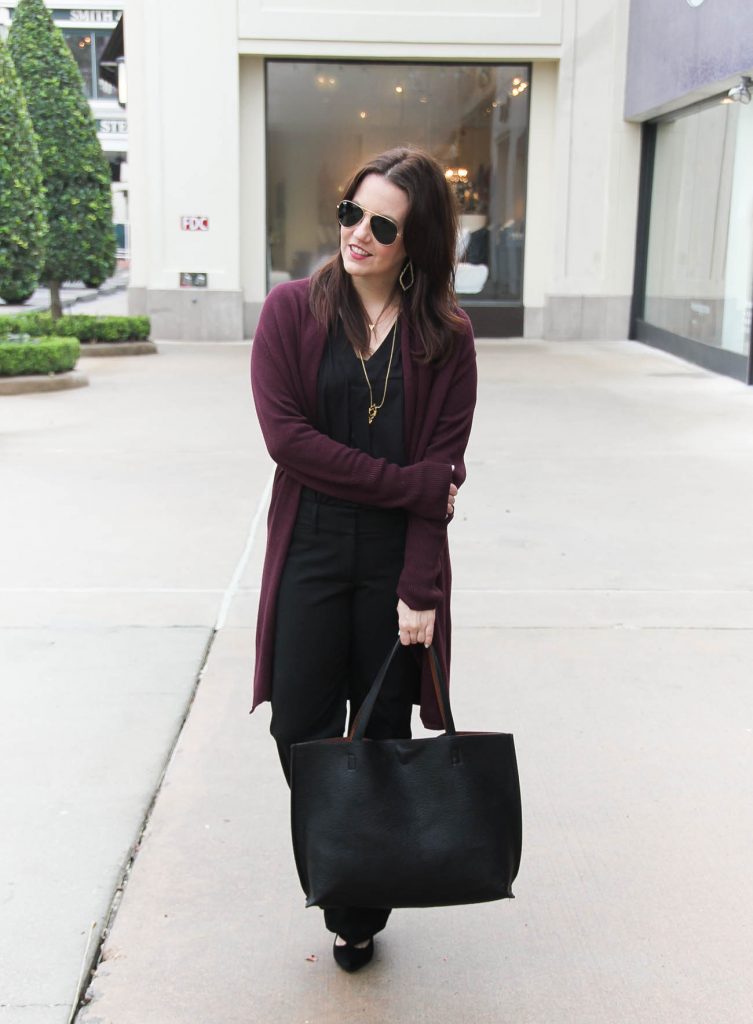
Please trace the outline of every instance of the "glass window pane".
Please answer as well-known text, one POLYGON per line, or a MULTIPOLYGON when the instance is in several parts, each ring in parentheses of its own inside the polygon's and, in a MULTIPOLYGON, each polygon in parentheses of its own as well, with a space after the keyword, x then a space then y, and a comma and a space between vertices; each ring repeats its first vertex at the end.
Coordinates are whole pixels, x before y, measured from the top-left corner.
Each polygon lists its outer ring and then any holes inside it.
POLYGON ((116 87, 102 77, 100 73, 100 62, 102 54, 109 40, 112 33, 108 31, 97 30, 94 34, 95 42, 96 63, 97 75, 97 94, 99 98, 111 97, 115 98, 117 93, 116 87))
POLYGON ((63 29, 63 34, 74 57, 84 80, 86 98, 94 98, 93 88, 92 57, 93 31, 63 29))
POLYGON ((267 65, 268 127, 268 261, 270 286, 281 279, 306 277, 337 250, 339 233, 334 209, 351 173, 370 157, 395 146, 409 144, 426 149, 440 162, 459 200, 461 227, 456 285, 459 295, 482 300, 522 302, 522 281, 528 117, 528 67, 503 65, 428 65, 269 61, 267 65))
POLYGON ((658 127, 652 191, 644 320, 654 325, 690 339, 744 354, 749 351, 751 306, 753 291, 753 176, 749 173, 753 154, 753 107, 735 103, 721 103, 658 127))

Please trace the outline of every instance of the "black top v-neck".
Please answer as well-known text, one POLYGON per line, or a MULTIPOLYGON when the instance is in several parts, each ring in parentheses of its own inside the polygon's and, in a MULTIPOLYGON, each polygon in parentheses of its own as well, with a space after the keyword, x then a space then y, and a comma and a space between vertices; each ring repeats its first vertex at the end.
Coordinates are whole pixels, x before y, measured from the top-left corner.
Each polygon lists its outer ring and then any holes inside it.
POLYGON ((375 405, 381 403, 383 394, 385 398, 372 423, 368 424, 369 391, 361 361, 346 338, 342 321, 338 319, 337 327, 328 337, 317 380, 319 429, 338 442, 398 465, 405 465, 403 418, 404 395, 399 322, 387 387, 385 396, 385 377, 389 363, 392 344, 392 330, 376 351, 365 363, 375 405))

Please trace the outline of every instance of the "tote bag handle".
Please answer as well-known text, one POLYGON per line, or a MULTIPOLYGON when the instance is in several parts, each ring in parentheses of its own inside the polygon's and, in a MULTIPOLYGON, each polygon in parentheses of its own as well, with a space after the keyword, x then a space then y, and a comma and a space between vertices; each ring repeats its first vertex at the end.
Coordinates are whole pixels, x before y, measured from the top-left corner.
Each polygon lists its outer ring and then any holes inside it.
MULTIPOLYGON (((348 737, 351 742, 363 740, 372 713, 388 670, 401 644, 398 638, 382 665, 352 724, 348 737)), ((449 735, 455 735, 456 731, 450 705, 447 686, 438 657, 433 646, 429 646, 426 655, 430 661, 430 666, 436 697, 445 731, 449 735)))

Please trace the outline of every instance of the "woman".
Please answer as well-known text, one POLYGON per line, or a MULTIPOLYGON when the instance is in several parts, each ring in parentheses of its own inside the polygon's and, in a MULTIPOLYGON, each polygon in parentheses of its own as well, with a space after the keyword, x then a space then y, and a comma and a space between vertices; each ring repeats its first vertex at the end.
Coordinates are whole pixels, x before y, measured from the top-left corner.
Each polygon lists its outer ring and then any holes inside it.
MULTIPOLYGON (((267 297, 253 343, 251 369, 254 398, 265 442, 276 465, 257 627, 257 652, 253 707, 271 698, 271 728, 286 777, 290 781, 290 748, 295 742, 344 735, 348 701, 352 720, 398 630, 402 646, 386 679, 367 734, 371 738, 410 737, 411 704, 420 702, 422 722, 430 728, 442 728, 423 647, 433 644, 447 673, 450 654, 450 567, 446 532, 457 492, 465 477, 464 454, 471 427, 476 391, 475 349, 469 319, 454 303, 453 276, 457 224, 454 201, 441 168, 428 154, 402 147, 380 155, 357 171, 337 208, 340 230, 340 251, 310 279, 278 285, 267 297)), ((333 952, 337 964, 352 972, 373 957, 373 936, 387 924, 388 908, 333 908, 325 910, 325 926, 335 934, 333 952)))

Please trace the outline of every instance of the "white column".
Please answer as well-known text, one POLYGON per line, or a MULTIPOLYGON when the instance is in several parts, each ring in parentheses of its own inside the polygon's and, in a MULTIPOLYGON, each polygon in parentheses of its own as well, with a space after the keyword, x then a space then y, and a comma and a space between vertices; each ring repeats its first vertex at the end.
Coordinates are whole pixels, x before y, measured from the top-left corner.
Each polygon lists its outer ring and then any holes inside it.
POLYGON ((553 264, 546 290, 543 332, 547 338, 627 338, 632 289, 640 155, 640 127, 623 120, 629 0, 564 0, 563 49, 558 78, 552 185, 553 264))
POLYGON ((239 107, 236 3, 232 0, 215 0, 210 8, 200 0, 128 0, 125 47, 129 82, 130 166, 130 191, 132 206, 132 286, 129 297, 131 309, 151 315, 153 338, 242 338, 242 299, 240 285, 239 165, 239 107), (207 288, 180 288, 180 272, 206 273, 207 288), (207 231, 187 231, 180 228, 182 216, 208 217, 207 231))
POLYGON ((248 338, 253 334, 266 293, 267 280, 266 197, 266 127, 264 58, 243 55, 240 59, 240 275, 243 294, 244 333, 248 338))
POLYGON ((533 64, 530 91, 529 137, 527 177, 526 222, 523 301, 524 305, 524 333, 526 337, 543 337, 543 319, 547 288, 551 279, 553 263, 553 243, 554 139, 557 96, 557 61, 541 61, 533 64))

